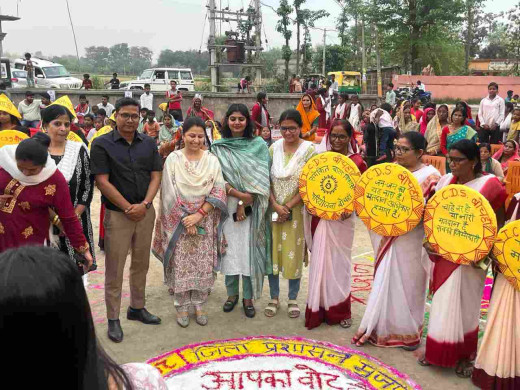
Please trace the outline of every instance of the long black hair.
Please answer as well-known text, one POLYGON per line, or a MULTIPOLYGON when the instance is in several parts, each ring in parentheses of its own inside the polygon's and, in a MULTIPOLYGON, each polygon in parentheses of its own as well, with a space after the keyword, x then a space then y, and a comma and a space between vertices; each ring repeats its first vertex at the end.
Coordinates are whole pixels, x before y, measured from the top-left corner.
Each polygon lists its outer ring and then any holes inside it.
POLYGON ((249 111, 246 105, 238 103, 235 103, 230 105, 226 113, 224 123, 222 130, 222 138, 232 138, 232 133, 229 127, 228 119, 234 112, 238 112, 246 118, 246 127, 244 131, 243 138, 253 138, 254 134, 254 128, 253 123, 251 119, 249 111))
POLYGON ((42 132, 38 132, 31 138, 23 140, 17 147, 15 153, 15 159, 19 161, 29 161, 36 166, 45 166, 48 158, 48 150, 50 143, 50 137, 46 134, 42 132))
POLYGON ((482 167, 480 155, 480 149, 478 145, 470 140, 464 139, 454 143, 449 150, 456 150, 463 154, 469 161, 477 162, 474 167, 473 172, 476 176, 482 173, 482 167))
POLYGON ((42 126, 48 124, 52 121, 63 115, 67 115, 70 121, 72 121, 73 117, 72 113, 67 109, 61 105, 55 104, 56 105, 51 105, 44 109, 41 113, 42 122, 42 126))
POLYGON ((0 343, 9 357, 3 364, 3 369, 15 377, 23 378, 24 387, 38 387, 43 383, 51 383, 57 388, 92 389, 108 389, 108 376, 128 388, 132 388, 130 381, 121 368, 109 358, 97 342, 94 325, 86 292, 76 267, 69 257, 54 249, 46 247, 22 247, 3 252, 0 256, 0 343), (20 363, 26 361, 31 352, 39 352, 43 357, 27 371, 27 366, 20 363))

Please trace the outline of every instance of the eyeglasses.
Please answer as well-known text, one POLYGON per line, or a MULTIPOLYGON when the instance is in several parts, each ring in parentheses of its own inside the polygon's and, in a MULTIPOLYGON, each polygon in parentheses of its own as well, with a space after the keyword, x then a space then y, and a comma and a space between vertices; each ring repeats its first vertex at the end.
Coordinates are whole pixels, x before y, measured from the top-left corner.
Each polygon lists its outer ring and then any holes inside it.
POLYGON ((330 134, 330 139, 333 140, 338 139, 336 140, 344 141, 348 139, 348 137, 347 135, 337 134, 330 134))
POLYGON ((293 133, 297 131, 298 129, 298 127, 280 127, 280 131, 283 132, 288 132, 286 131, 293 133))
POLYGON ((404 154, 409 152, 414 149, 411 148, 402 146, 396 146, 395 148, 395 152, 400 154, 404 154))
POLYGON ((134 114, 123 113, 119 114, 118 115, 118 116, 125 120, 127 120, 131 119, 132 121, 136 121, 138 120, 140 116, 138 114, 134 114))
POLYGON ((459 164, 468 159, 464 157, 448 157, 447 160, 448 164, 452 164, 451 163, 455 164, 459 164))

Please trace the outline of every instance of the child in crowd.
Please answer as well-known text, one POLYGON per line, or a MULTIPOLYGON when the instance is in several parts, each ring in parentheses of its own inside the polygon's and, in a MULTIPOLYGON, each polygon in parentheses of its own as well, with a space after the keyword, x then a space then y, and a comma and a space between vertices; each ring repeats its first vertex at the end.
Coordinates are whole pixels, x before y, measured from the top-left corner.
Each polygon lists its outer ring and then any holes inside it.
POLYGON ((83 74, 84 77, 81 88, 83 88, 86 90, 92 89, 93 85, 92 86, 92 82, 90 79, 90 75, 88 74, 83 74))
POLYGON ((91 113, 95 116, 93 117, 97 117, 98 116, 99 108, 97 105, 93 105, 91 108, 91 113))
POLYGON ((79 103, 75 108, 75 109, 77 116, 79 125, 81 125, 84 123, 84 119, 85 115, 90 114, 90 107, 87 99, 85 94, 84 96, 83 94, 79 96, 80 105, 79 103))
POLYGON ((94 125, 94 118, 92 114, 88 114, 84 116, 83 129, 83 131, 88 141, 88 136, 91 130, 93 129, 94 125))
POLYGON ((520 96, 517 94, 516 93, 510 101, 511 103, 515 103, 515 104, 519 102, 520 96))
POLYGON ((101 108, 100 109, 99 107, 98 112, 96 117, 100 117, 102 120, 104 125, 105 123, 106 117, 106 113, 105 109, 101 108))
POLYGON ((146 124, 145 122, 143 132, 153 138, 157 141, 159 135, 160 127, 159 123, 155 120, 155 112, 152 110, 148 110, 146 124))
POLYGON ((87 136, 87 140, 90 142, 96 133, 102 128, 104 124, 102 118, 98 117, 97 117, 95 118, 94 119, 94 128, 92 128, 89 132, 87 136))
POLYGON ((141 107, 140 110, 140 119, 139 124, 137 130, 139 133, 143 133, 144 131, 144 126, 146 122, 148 113, 148 109, 144 107, 141 107))
POLYGON ((163 123, 159 131, 159 144, 161 144, 173 141, 176 142, 180 136, 178 122, 174 120, 170 114, 166 114, 163 118, 163 123))
POLYGON ((106 119, 105 120, 105 125, 108 126, 112 127, 113 130, 116 126, 115 113, 111 115, 110 118, 106 119))
POLYGON ((514 108, 512 112, 512 116, 511 125, 507 136, 507 140, 513 140, 517 142, 517 144, 519 140, 520 128, 520 108, 514 108))

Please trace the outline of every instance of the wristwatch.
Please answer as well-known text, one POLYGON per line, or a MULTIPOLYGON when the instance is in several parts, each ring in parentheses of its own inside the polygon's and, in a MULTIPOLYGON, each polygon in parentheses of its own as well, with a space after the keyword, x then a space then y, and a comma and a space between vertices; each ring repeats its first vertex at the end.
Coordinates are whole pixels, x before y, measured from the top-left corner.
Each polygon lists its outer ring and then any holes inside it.
POLYGON ((243 206, 244 204, 245 203, 241 200, 239 200, 238 205, 239 206, 243 206))
POLYGON ((152 205, 152 203, 150 202, 143 201, 142 203, 145 205, 146 209, 150 209, 152 205))

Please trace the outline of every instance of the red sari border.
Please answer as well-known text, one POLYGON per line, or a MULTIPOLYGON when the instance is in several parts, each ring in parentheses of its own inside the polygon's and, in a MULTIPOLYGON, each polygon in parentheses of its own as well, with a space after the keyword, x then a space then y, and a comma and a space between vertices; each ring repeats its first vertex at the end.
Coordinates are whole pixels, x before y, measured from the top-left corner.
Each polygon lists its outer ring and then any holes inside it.
POLYGON ((472 380, 473 384, 483 390, 515 390, 520 389, 520 377, 501 378, 497 376, 491 376, 486 373, 483 369, 475 368, 472 375, 472 380))
POLYGON ((457 342, 453 343, 447 342, 439 342, 428 335, 426 342, 426 352, 425 356, 427 361, 431 364, 442 367, 455 367, 457 363, 462 359, 467 359, 472 360, 476 357, 478 342, 478 326, 475 330, 465 334, 463 342, 457 342))
POLYGON ((346 300, 336 305, 332 306, 327 310, 320 306, 320 307, 318 312, 314 312, 307 307, 305 313, 305 326, 310 330, 314 328, 318 327, 324 322, 329 325, 333 325, 338 324, 342 321, 351 318, 351 295, 350 293, 346 300))

